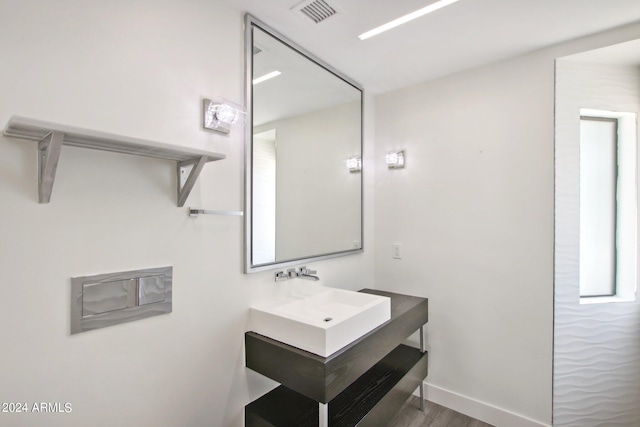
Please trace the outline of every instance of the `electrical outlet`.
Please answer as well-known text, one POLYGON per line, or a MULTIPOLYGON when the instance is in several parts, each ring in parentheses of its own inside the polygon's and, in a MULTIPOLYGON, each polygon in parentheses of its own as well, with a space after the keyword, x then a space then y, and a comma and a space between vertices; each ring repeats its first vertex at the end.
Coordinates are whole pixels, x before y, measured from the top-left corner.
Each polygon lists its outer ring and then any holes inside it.
POLYGON ((393 251, 392 258, 397 259, 402 259, 401 250, 401 245, 397 243, 396 243, 394 244, 393 245, 393 251))

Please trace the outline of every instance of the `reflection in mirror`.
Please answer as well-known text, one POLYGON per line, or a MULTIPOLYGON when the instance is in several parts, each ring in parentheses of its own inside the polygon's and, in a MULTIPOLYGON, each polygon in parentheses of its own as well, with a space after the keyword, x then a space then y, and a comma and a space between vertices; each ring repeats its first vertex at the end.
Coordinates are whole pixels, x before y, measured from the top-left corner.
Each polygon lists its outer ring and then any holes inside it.
POLYGON ((347 160, 362 156, 362 91, 359 86, 294 45, 252 17, 247 16, 247 90, 250 115, 247 143, 246 258, 246 272, 253 272, 316 259, 362 252, 362 173, 348 169, 347 160))

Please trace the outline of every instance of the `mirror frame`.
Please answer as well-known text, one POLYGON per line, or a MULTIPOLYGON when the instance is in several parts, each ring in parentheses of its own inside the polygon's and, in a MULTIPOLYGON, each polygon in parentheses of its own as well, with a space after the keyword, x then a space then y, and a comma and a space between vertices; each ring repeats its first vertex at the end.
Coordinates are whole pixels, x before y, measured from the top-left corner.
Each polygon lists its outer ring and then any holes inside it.
POLYGON ((252 265, 252 199, 253 129, 253 92, 252 88, 253 72, 253 34, 252 29, 256 27, 277 39, 282 43, 360 91, 361 95, 360 144, 361 158, 364 159, 364 90, 362 86, 337 70, 314 56, 304 49, 251 15, 246 13, 245 18, 245 105, 247 111, 245 125, 245 143, 244 147, 245 153, 245 179, 244 232, 245 236, 244 257, 245 274, 271 270, 327 259, 362 253, 364 248, 364 161, 362 167, 360 185, 360 248, 305 257, 266 264, 252 265))

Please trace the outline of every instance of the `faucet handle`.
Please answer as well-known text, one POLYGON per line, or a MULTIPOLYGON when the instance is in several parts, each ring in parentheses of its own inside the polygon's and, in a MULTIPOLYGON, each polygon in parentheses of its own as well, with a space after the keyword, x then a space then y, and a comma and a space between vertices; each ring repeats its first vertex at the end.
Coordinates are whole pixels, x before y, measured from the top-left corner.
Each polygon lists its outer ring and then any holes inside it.
POLYGON ((279 271, 275 273, 275 281, 281 281, 286 280, 290 277, 283 271, 279 271))

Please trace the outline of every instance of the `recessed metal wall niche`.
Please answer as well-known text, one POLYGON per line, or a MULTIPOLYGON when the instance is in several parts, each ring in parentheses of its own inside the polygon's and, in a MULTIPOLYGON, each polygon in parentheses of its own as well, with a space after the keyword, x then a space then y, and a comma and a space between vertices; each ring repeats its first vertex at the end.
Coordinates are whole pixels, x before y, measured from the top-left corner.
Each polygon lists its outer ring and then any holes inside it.
POLYGON ((162 267, 140 270, 72 278, 71 301, 71 334, 73 334, 172 312, 172 267, 162 267))

